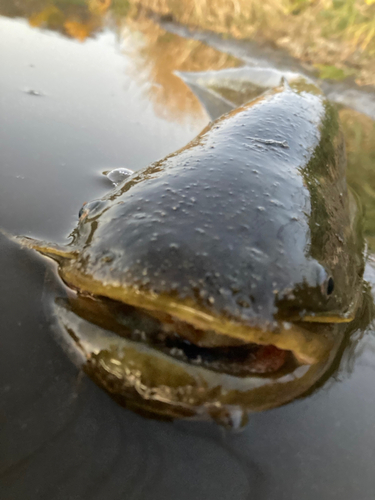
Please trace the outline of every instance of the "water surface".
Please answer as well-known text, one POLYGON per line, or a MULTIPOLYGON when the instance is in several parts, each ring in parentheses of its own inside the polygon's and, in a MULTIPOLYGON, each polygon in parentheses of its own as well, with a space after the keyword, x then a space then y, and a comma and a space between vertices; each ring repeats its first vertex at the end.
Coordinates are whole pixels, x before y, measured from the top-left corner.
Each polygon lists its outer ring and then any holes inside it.
MULTIPOLYGON (((77 370, 50 333, 53 320, 45 314, 48 285, 54 281, 54 265, 26 250, 20 249, 0 235, 0 306, 1 310, 0 389, 0 498, 6 500, 63 499, 226 500, 233 499, 286 500, 373 499, 375 488, 373 466, 375 459, 375 344, 371 330, 344 355, 339 372, 315 393, 281 408, 253 415, 242 434, 227 433, 213 424, 152 421, 117 406, 110 397, 77 370)), ((0 17, 1 112, 0 226, 15 234, 26 234, 62 242, 76 223, 81 203, 103 195, 111 186, 100 172, 119 167, 138 169, 186 144, 209 121, 195 97, 173 74, 172 70, 208 70, 237 65, 238 61, 195 41, 193 49, 189 41, 160 31, 149 24, 104 24, 88 37, 67 37, 66 30, 31 27, 25 19, 0 17)), ((343 110, 342 115, 349 142, 350 178, 356 183, 368 208, 366 232, 372 237, 371 206, 374 128, 370 118, 343 110)), ((374 282, 375 272, 368 266, 367 275, 374 282)))

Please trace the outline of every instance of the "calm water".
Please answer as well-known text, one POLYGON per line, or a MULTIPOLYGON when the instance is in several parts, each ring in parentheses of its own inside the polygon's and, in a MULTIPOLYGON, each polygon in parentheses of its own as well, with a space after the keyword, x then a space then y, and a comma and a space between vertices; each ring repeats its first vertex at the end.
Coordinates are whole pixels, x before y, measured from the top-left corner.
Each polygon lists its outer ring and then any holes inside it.
MULTIPOLYGON (((0 500, 82 500, 141 500, 238 500, 351 499, 372 500, 374 496, 375 428, 375 343, 371 329, 355 347, 355 363, 345 357, 340 372, 315 394, 281 408, 252 416, 246 429, 240 434, 227 433, 212 424, 183 422, 170 423, 147 420, 116 405, 104 392, 80 374, 51 335, 50 319, 45 313, 45 271, 54 267, 29 251, 19 249, 0 235, 0 332, 0 500)), ((202 129, 209 119, 192 93, 173 75, 172 70, 207 70, 238 65, 238 61, 196 42, 190 42, 167 34, 147 22, 122 24, 109 18, 93 38, 83 36, 77 26, 61 22, 54 31, 40 29, 29 12, 28 19, 0 17, 1 117, 0 226, 15 234, 26 234, 62 242, 76 223, 82 202, 101 196, 111 187, 101 172, 115 167, 140 168, 185 144, 202 129), (68 26, 75 38, 66 37, 68 26)), ((342 110, 343 120, 349 139, 352 182, 363 186, 362 197, 368 204, 367 214, 372 213, 373 124, 367 117, 342 110)), ((365 228, 371 242, 372 220, 368 214, 365 228)), ((366 274, 371 280, 375 274, 369 266, 366 274)), ((4 12, 18 17, 24 12, 4 12)))

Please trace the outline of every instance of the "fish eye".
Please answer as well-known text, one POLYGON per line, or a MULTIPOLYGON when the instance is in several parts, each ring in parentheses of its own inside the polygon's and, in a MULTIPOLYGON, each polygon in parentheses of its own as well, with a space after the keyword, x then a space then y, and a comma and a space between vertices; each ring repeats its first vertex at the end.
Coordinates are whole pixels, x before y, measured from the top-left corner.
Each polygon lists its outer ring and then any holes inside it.
POLYGON ((327 285, 327 295, 331 295, 333 293, 334 289, 334 281, 332 277, 331 276, 328 280, 327 285))
POLYGON ((327 270, 323 268, 320 264, 317 270, 318 278, 318 283, 317 283, 320 288, 321 292, 323 296, 328 297, 334 292, 335 286, 334 280, 333 278, 327 270))

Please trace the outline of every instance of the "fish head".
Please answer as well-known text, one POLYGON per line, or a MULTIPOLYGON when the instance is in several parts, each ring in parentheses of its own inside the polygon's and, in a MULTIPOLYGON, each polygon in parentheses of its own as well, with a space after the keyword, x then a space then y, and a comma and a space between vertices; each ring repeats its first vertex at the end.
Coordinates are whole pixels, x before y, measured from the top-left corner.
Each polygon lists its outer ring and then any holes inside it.
POLYGON ((318 91, 285 85, 215 121, 187 146, 133 175, 105 196, 83 206, 70 244, 65 247, 24 239, 23 243, 58 261, 60 276, 69 287, 106 305, 104 316, 118 317, 119 332, 126 322, 129 335, 146 322, 150 326, 142 340, 153 349, 177 358, 186 365, 199 365, 209 371, 247 379, 270 375, 270 384, 254 398, 249 395, 248 408, 261 409, 279 404, 306 390, 331 363, 341 343, 347 324, 352 322, 360 305, 363 268, 363 247, 357 203, 346 186, 344 143, 335 112, 318 91), (313 375, 292 389, 283 389, 274 380, 297 371, 302 366, 311 367, 313 375), (129 316, 135 321, 127 324, 129 316))

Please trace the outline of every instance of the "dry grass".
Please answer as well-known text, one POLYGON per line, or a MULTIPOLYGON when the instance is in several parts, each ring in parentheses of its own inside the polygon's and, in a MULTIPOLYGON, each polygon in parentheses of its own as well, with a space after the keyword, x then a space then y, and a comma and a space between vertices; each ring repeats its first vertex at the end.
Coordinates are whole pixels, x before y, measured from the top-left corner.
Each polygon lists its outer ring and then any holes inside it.
POLYGON ((162 15, 171 15, 177 21, 184 24, 213 31, 236 38, 251 38, 261 42, 267 41, 287 50, 290 54, 308 64, 316 66, 318 72, 322 72, 322 77, 341 78, 354 73, 358 84, 375 84, 375 0, 199 0, 128 0, 129 4, 137 4, 162 15))
POLYGON ((149 9, 158 14, 172 16, 176 21, 190 26, 213 31, 229 37, 240 38, 250 38, 260 43, 267 42, 284 49, 305 64, 316 69, 317 74, 323 78, 343 79, 350 75, 359 84, 375 84, 375 0, 67 0, 0 0, 0 13, 12 16, 29 18, 31 25, 54 29, 81 40, 93 35, 100 30, 108 14, 120 24, 127 19, 138 19, 140 10, 149 9))

